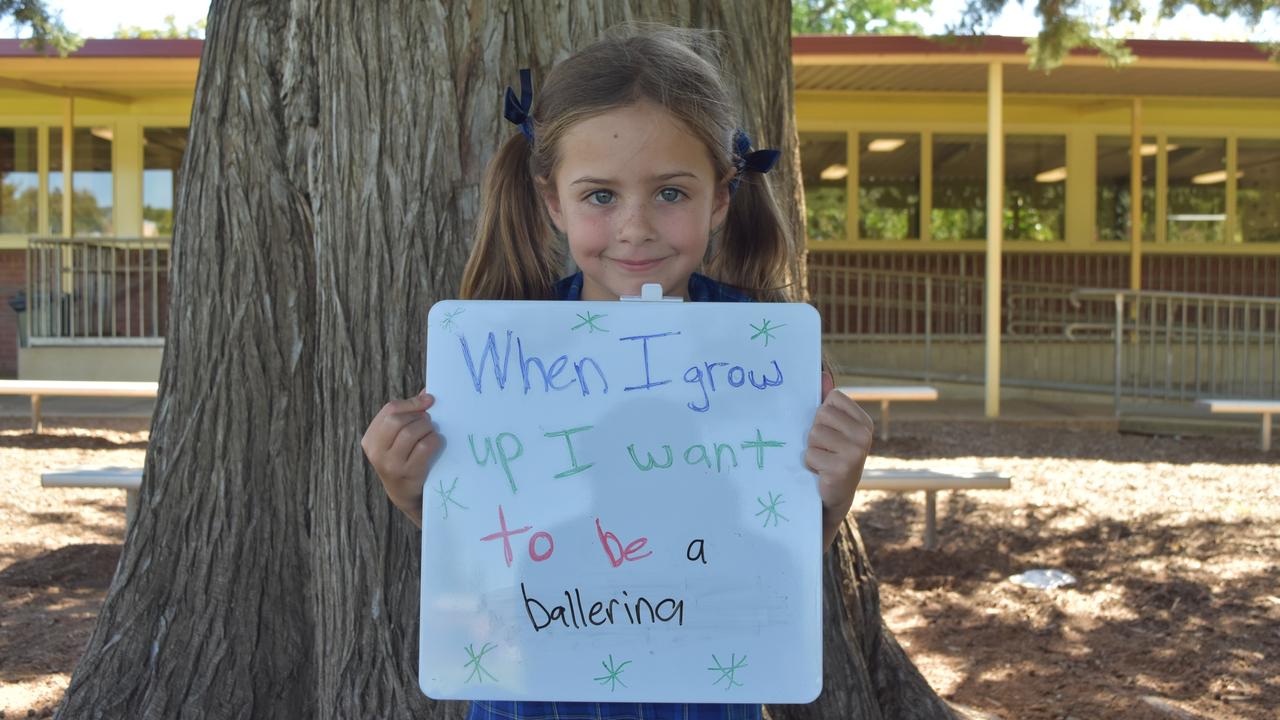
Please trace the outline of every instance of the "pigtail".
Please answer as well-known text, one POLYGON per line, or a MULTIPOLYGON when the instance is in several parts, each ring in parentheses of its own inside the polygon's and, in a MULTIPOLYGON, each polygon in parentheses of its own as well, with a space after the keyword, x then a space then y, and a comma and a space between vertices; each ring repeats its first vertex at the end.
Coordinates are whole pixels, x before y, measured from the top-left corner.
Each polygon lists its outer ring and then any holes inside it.
POLYGON ((756 300, 768 302, 788 302, 794 299, 787 275, 793 249, 790 227, 779 208, 766 175, 752 172, 743 175, 731 199, 728 213, 708 267, 709 274, 722 282, 747 292, 756 300))
POLYGON ((482 187, 481 211, 471 253, 464 271, 460 291, 461 299, 550 299, 553 286, 562 267, 561 251, 543 207, 531 169, 529 141, 520 133, 511 136, 501 147, 487 168, 482 187))

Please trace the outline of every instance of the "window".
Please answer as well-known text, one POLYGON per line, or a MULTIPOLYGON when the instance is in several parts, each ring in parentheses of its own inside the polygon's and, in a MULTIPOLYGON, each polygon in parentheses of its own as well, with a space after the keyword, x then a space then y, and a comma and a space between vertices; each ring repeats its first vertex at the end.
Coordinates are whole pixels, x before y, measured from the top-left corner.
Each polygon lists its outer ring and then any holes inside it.
MULTIPOLYGON (((112 129, 108 128, 75 128, 73 135, 73 178, 72 229, 74 235, 108 235, 113 233, 112 129)), ((49 211, 51 234, 62 234, 62 206, 64 191, 62 159, 62 128, 49 128, 49 211)))
POLYGON ((1237 240, 1250 243, 1280 243, 1280 139, 1239 139, 1237 150, 1237 205, 1238 209, 1237 240))
POLYGON ((933 239, 946 241, 980 239, 986 237, 986 182, 987 148, 986 135, 937 134, 933 139, 933 201, 930 216, 933 239))
MULTIPOLYGON (((1098 136, 1096 150, 1096 240, 1108 242, 1129 242, 1131 210, 1130 191, 1130 150, 1131 140, 1129 136, 1098 136)), ((1140 146, 1141 168, 1142 237, 1144 242, 1155 241, 1155 189, 1157 142, 1154 137, 1143 137, 1140 146)), ((1177 148, 1167 143, 1166 151, 1177 148)))
POLYGON ((37 232, 39 181, 37 170, 37 131, 33 128, 0 128, 0 234, 33 234, 37 232))
POLYGON ((1221 243, 1225 241, 1226 201, 1226 139, 1202 138, 1174 138, 1170 137, 1168 151, 1167 238, 1169 242, 1221 243))
POLYGON ((1003 228, 1005 240, 1050 241, 1063 241, 1065 237, 1065 191, 1067 174, 1065 136, 1051 135, 1007 135, 1005 141, 1005 183, 1003 228))
POLYGON ((167 127, 163 128, 143 128, 143 220, 142 235, 148 237, 173 235, 173 215, 176 203, 178 171, 186 148, 188 129, 184 127, 167 127))
POLYGON ((842 241, 847 239, 847 178, 849 171, 847 165, 847 137, 845 133, 800 133, 800 150, 806 210, 806 234, 809 241, 837 240, 842 241))
POLYGON ((921 139, 919 134, 903 133, 862 133, 859 139, 859 239, 899 240, 920 238, 920 185, 921 139))

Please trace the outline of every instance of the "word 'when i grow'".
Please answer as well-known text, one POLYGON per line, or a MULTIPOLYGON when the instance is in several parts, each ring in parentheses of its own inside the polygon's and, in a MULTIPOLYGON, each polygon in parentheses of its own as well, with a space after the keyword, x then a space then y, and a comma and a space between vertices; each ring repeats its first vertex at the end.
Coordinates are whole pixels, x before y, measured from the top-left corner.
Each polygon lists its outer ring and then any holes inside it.
MULTIPOLYGON (((489 332, 483 348, 475 352, 464 336, 459 336, 461 352, 477 393, 484 393, 487 368, 500 391, 506 389, 510 376, 513 342, 524 395, 535 389, 548 393, 577 388, 583 397, 594 393, 607 394, 611 387, 609 375, 597 360, 587 355, 572 361, 565 353, 549 360, 526 349, 522 338, 507 329, 501 353, 495 332, 489 332)), ((685 405, 696 413, 710 410, 712 394, 729 389, 765 390, 783 385, 784 377, 777 360, 772 360, 767 367, 758 370, 723 361, 709 361, 691 365, 682 374, 683 381, 693 390, 693 399, 685 405)), ((672 337, 681 335, 678 331, 620 337, 618 343, 626 343, 638 353, 643 367, 643 377, 630 378, 630 383, 623 385, 623 392, 652 390, 673 383, 670 377, 655 376, 651 356, 658 357, 672 337)))

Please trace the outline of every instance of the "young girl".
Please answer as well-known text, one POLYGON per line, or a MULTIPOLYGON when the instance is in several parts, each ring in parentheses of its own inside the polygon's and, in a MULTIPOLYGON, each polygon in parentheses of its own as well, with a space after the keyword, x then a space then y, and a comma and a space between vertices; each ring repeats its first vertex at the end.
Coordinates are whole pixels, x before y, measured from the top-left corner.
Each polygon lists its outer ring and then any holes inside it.
MULTIPOLYGON (((781 278, 794 247, 765 176, 777 153, 753 152, 739 130, 716 66, 693 49, 706 41, 700 36, 668 29, 605 39, 556 65, 531 108, 526 75, 522 75, 522 99, 508 90, 506 117, 520 128, 503 145, 488 168, 476 240, 462 282, 462 299, 616 300, 623 295, 638 295, 643 283, 660 283, 665 293, 696 302, 791 301, 781 278), (564 241, 578 272, 560 280, 564 241)), ((809 433, 804 461, 816 475, 823 508, 824 547, 829 546, 851 505, 873 434, 872 421, 852 400, 833 390, 830 375, 823 373, 823 398, 809 433)), ((427 412, 435 400, 424 391, 416 397, 388 402, 373 419, 361 443, 393 503, 420 527, 423 490, 430 462, 443 444, 427 412)), ((473 702, 471 718, 760 718, 758 705, 713 705, 473 702)))

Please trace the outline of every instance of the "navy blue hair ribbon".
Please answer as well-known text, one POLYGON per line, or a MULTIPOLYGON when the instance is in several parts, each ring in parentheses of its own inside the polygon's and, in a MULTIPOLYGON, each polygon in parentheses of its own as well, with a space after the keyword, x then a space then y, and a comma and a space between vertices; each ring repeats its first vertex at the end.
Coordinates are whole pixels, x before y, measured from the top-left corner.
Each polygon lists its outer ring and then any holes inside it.
POLYGON ((530 144, 534 143, 533 121, 531 113, 532 89, 531 72, 529 68, 519 69, 521 93, 518 100, 510 86, 506 89, 504 117, 513 124, 517 125, 526 137, 530 144))
POLYGON ((735 133, 733 139, 733 163, 738 172, 728 185, 731 193, 735 191, 744 173, 749 172, 767 173, 773 168, 780 156, 780 151, 775 149, 751 150, 751 141, 748 135, 739 128, 735 133))

